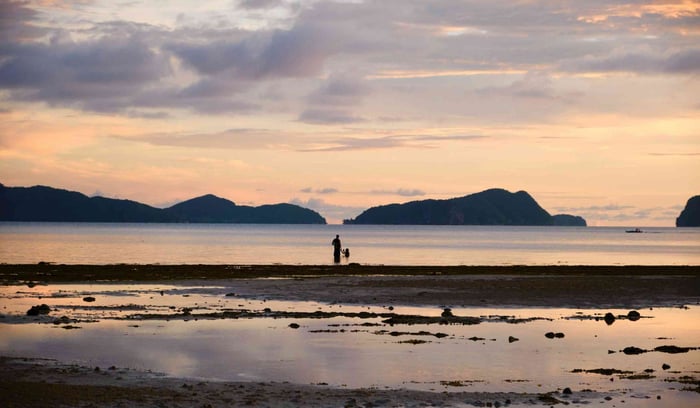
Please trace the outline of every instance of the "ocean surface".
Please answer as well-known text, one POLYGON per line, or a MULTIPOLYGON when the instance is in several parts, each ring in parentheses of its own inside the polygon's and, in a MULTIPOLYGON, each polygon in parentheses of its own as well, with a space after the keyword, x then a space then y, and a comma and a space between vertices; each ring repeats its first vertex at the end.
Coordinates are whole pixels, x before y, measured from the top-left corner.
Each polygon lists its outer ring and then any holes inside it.
POLYGON ((148 264, 333 264, 331 239, 339 234, 344 248, 350 248, 350 257, 342 259, 341 263, 402 265, 700 265, 700 228, 643 228, 643 233, 626 233, 629 227, 521 227, 499 226, 407 226, 184 224, 34 223, 0 223, 0 263, 36 263, 41 261, 70 264, 110 264, 125 263, 148 264))

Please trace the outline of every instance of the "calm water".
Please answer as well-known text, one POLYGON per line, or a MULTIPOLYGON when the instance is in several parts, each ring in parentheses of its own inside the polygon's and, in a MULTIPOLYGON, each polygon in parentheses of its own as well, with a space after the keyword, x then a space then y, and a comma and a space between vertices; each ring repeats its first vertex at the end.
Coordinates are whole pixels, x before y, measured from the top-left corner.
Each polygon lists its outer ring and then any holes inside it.
MULTIPOLYGON (((544 392, 570 387, 575 390, 590 389, 614 394, 613 406, 624 398, 626 406, 651 406, 698 407, 699 394, 681 390, 680 376, 696 377, 700 369, 700 349, 678 354, 650 352, 639 355, 627 355, 619 351, 630 345, 649 350, 662 345, 700 347, 700 307, 640 309, 640 321, 620 320, 611 325, 585 316, 601 316, 606 312, 625 316, 627 310, 453 308, 454 314, 462 316, 510 316, 541 319, 514 325, 496 319, 476 325, 387 325, 379 318, 338 317, 321 319, 283 318, 198 319, 196 314, 240 309, 276 311, 387 312, 387 307, 327 304, 230 297, 224 294, 238 290, 235 280, 222 286, 126 285, 105 284, 14 286, 0 287, 0 355, 47 358, 105 368, 113 365, 166 373, 173 376, 236 381, 285 381, 304 384, 326 383, 333 387, 381 387, 447 391, 483 391, 544 392), (573 370, 589 370, 598 368, 612 368, 640 375, 652 373, 647 379, 628 379, 623 376, 577 373, 573 370), (27 308, 45 302, 53 309, 46 323, 36 323, 25 315, 27 308), (178 314, 185 306, 194 310, 188 321, 163 317, 156 320, 141 319, 148 314, 178 314), (78 320, 79 329, 67 330, 49 322, 60 315, 78 320), (549 331, 566 333, 563 339, 548 339, 543 335, 549 331), (94 295, 96 301, 87 305, 81 298, 94 295), (419 333, 444 333, 441 338, 419 333), (298 323, 299 329, 289 328, 290 323, 298 323), (390 330, 404 333, 400 335, 389 335, 390 330), (671 365, 671 370, 661 369, 664 364, 671 365), (422 341, 413 345, 406 340, 422 341)), ((394 313, 439 316, 441 308, 395 306, 394 313)))
POLYGON ((277 225, 207 224, 103 224, 81 223, 0 223, 0 263, 35 263, 41 261, 71 264, 137 263, 142 264, 327 264, 332 263, 331 239, 339 233, 344 247, 351 248, 351 257, 342 261, 368 264, 407 265, 504 265, 519 264, 700 265, 700 228, 645 228, 641 234, 625 233, 625 227, 587 227, 421 226, 277 225))

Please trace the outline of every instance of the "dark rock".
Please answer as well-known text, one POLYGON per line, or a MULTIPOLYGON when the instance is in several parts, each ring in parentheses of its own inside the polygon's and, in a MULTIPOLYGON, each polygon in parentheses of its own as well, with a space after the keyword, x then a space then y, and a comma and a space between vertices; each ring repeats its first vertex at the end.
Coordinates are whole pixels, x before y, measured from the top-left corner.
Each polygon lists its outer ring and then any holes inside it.
POLYGON ((689 198, 687 202, 685 207, 680 214, 676 220, 676 227, 696 227, 700 226, 700 195, 689 198))
POLYGON ((564 394, 568 395, 572 394, 572 390, 568 387, 567 387, 561 392, 564 394))
POLYGON ((73 323, 75 321, 65 316, 60 317, 62 318, 58 318, 53 321, 53 323, 54 325, 67 324, 73 323))
POLYGON ((558 332, 556 334, 555 332, 555 337, 558 338, 563 338, 565 337, 564 333, 558 332))
POLYGON ((88 302, 95 302, 96 299, 95 298, 91 296, 88 296, 83 298, 83 301, 88 302))
POLYGON ((42 304, 37 306, 33 306, 28 310, 26 314, 29 316, 35 316, 49 314, 51 310, 49 306, 45 304, 42 304))
POLYGON ((671 368, 671 366, 665 363, 662 365, 662 369, 665 370, 667 370, 671 368))
POLYGON ((515 337, 511 336, 509 336, 508 341, 509 343, 513 343, 514 342, 519 341, 519 339, 515 337))
POLYGON ((612 313, 608 312, 607 314, 606 312, 604 319, 607 325, 611 325, 613 324, 615 320, 615 316, 612 313))
POLYGON ((666 345, 662 346, 659 346, 653 349, 655 351, 673 354, 682 353, 686 353, 691 350, 695 350, 697 348, 684 347, 680 347, 672 345, 666 345))
POLYGON ((627 316, 630 321, 635 321, 639 320, 641 316, 639 312, 634 310, 629 312, 628 312, 627 316))
POLYGON ((555 333, 553 332, 548 332, 545 334, 545 338, 546 337, 550 339, 553 339, 555 337, 555 333))
POLYGON ((289 323, 289 327, 293 329, 297 329, 301 326, 299 324, 295 323, 291 323, 290 325, 289 323))
POLYGON ((632 346, 623 349, 622 352, 627 355, 636 355, 640 354, 645 353, 648 351, 646 350, 632 346))
POLYGON ((450 308, 445 308, 442 313, 441 316, 444 317, 453 317, 453 316, 452 312, 450 308))

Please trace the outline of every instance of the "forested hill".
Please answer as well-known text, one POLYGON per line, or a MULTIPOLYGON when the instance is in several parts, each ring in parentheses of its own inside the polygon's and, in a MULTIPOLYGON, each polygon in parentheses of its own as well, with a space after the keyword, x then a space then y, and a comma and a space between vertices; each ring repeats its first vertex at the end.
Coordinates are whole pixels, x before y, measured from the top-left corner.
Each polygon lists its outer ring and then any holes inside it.
POLYGON ((686 205, 676 220, 676 227, 700 227, 700 196, 693 196, 687 201, 686 205))
POLYGON ((265 205, 257 207, 239 206, 232 202, 212 195, 207 195, 189 200, 165 209, 157 208, 133 201, 98 197, 89 197, 81 193, 43 186, 25 187, 6 187, 0 183, 0 221, 94 222, 125 222, 238 223, 326 224, 325 219, 315 211, 290 204, 265 205))
POLYGON ((344 220, 344 224, 426 225, 548 225, 586 226, 586 222, 583 218, 566 214, 562 215, 552 216, 545 210, 525 191, 521 191, 514 193, 501 189, 492 189, 462 197, 442 200, 433 199, 373 207, 363 212, 354 219, 344 220))

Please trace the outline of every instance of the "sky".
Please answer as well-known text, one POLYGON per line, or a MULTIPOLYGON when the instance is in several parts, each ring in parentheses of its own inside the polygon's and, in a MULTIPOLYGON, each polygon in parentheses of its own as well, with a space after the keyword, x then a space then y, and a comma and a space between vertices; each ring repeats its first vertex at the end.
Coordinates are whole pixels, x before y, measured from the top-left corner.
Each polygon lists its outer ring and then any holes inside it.
POLYGON ((583 216, 591 226, 672 226, 689 197, 700 194, 700 1, 674 0, 651 1, 579 0, 556 1, 318 0, 60 0, 0 1, 0 183, 9 186, 44 185, 108 197, 130 199, 161 207, 210 193, 246 206, 290 202, 318 211, 330 223, 339 223, 373 206, 417 200, 459 197, 492 188, 529 192, 550 214, 567 213, 583 216))

